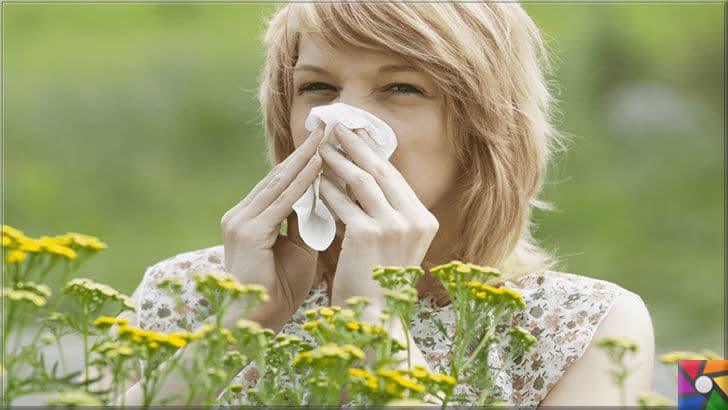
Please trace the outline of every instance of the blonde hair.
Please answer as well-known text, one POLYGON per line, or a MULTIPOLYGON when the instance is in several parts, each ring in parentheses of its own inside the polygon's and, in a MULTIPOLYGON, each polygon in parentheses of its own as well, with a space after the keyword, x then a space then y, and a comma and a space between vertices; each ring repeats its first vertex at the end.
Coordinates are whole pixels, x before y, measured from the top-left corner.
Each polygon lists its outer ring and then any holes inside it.
POLYGON ((317 3, 290 3, 276 10, 270 19, 263 40, 267 50, 267 57, 261 79, 259 96, 268 142, 268 154, 272 165, 280 162, 295 150, 291 134, 290 114, 293 92, 292 69, 296 62, 301 31, 320 33, 332 47, 351 46, 392 52, 432 77, 444 96, 447 134, 454 148, 461 168, 456 200, 460 210, 460 242, 454 250, 457 260, 498 267, 512 277, 555 266, 556 260, 536 244, 532 236, 531 207, 550 210, 550 205, 537 199, 544 180, 547 164, 556 148, 561 148, 561 136, 551 124, 553 101, 543 74, 551 69, 544 42, 537 27, 518 3, 411 3, 397 2, 375 3, 317 3))

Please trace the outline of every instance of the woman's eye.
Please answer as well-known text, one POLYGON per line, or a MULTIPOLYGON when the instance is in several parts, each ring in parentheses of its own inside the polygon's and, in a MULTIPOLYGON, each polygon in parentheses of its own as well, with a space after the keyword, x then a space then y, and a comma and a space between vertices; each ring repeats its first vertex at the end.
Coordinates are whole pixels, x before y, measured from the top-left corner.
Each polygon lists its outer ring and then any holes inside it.
POLYGON ((312 83, 308 83, 301 86, 298 90, 299 95, 304 92, 311 91, 316 91, 331 90, 336 91, 336 88, 333 86, 325 83, 317 82, 312 83))
MULTIPOLYGON (((384 91, 394 94, 407 95, 422 95, 424 93, 416 87, 405 83, 396 83, 384 88, 384 91)), ((310 83, 306 83, 298 88, 298 96, 306 92, 331 91, 339 91, 335 86, 326 83, 318 82, 314 82, 310 83)))
POLYGON ((422 92, 417 88, 411 85, 402 83, 397 83, 399 84, 394 84, 387 88, 387 90, 393 93, 400 94, 408 95, 413 94, 422 94, 422 92))

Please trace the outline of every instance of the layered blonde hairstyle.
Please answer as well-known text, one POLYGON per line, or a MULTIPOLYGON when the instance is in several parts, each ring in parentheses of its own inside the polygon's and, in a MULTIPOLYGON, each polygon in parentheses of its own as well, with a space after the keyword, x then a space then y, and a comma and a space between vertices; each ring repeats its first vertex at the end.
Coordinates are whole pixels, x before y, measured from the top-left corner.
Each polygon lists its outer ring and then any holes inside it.
POLYGON ((359 47, 394 53, 432 78, 444 96, 447 137, 455 149, 460 168, 456 202, 460 211, 459 240, 453 253, 458 260, 500 268, 511 277, 555 266, 555 259, 536 244, 532 236, 532 208, 550 209, 550 205, 538 199, 549 160, 556 148, 562 148, 561 135, 552 125, 552 99, 543 74, 552 68, 541 33, 518 3, 431 3, 379 2, 317 3, 291 3, 277 8, 269 19, 263 40, 267 55, 260 83, 259 97, 267 136, 269 161, 275 165, 294 151, 290 120, 293 91, 292 70, 296 63, 299 39, 302 32, 319 33, 331 47, 359 47))

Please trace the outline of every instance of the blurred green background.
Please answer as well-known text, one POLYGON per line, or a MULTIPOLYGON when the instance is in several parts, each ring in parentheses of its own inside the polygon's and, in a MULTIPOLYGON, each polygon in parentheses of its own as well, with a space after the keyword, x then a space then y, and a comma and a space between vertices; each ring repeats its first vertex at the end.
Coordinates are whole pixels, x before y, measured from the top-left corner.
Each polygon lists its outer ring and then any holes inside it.
MULTIPOLYGON (((7 4, 3 4, 4 222, 34 237, 76 231, 100 237, 110 248, 87 263, 78 276, 86 276, 131 294, 149 265, 180 252, 221 244, 220 218, 267 173, 264 138, 255 90, 264 55, 259 40, 271 5, 243 4, 7 4)), ((563 258, 562 270, 610 280, 641 295, 652 313, 659 349, 723 350, 724 225, 723 4, 527 4, 523 5, 543 31, 558 61, 558 70, 552 79, 562 114, 557 126, 574 137, 570 152, 554 163, 543 197, 557 205, 559 212, 537 214, 539 240, 563 258)))

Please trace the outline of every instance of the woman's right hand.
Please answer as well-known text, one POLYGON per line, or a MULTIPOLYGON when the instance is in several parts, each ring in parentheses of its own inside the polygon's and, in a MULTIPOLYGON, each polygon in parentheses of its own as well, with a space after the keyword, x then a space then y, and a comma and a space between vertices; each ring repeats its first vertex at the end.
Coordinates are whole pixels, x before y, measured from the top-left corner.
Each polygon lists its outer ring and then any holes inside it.
POLYGON ((266 286, 271 300, 258 306, 248 319, 256 321, 278 332, 301 305, 308 294, 314 282, 318 252, 306 245, 300 237, 296 215, 292 208, 294 203, 304 194, 321 170, 321 159, 317 152, 322 135, 322 131, 316 131, 287 158, 273 168, 253 189, 245 198, 224 214, 221 221, 224 244, 225 270, 244 284, 254 283, 266 286), (280 223, 287 218, 288 227, 287 236, 280 235, 280 223))

